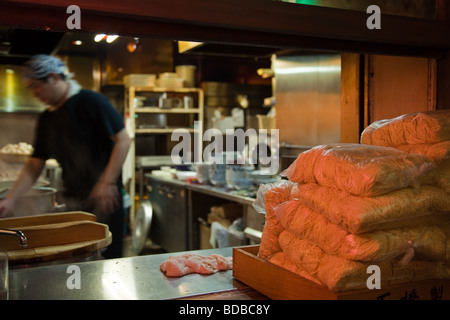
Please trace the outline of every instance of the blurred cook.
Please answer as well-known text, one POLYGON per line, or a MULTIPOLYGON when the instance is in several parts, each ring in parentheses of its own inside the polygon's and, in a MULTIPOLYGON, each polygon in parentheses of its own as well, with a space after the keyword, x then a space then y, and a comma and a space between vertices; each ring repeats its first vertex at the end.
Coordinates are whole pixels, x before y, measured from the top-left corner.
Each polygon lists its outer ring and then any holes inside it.
POLYGON ((51 55, 35 55, 25 65, 24 82, 38 99, 49 107, 39 117, 34 144, 34 152, 24 166, 17 180, 8 195, 0 204, 0 217, 4 217, 13 210, 16 200, 31 188, 43 170, 46 160, 52 158, 58 161, 62 169, 63 190, 61 190, 68 211, 83 211, 97 214, 97 221, 108 224, 114 240, 104 254, 105 258, 122 257, 122 247, 124 216, 122 201, 122 187, 121 170, 131 143, 121 116, 104 96, 93 91, 84 89, 74 80, 61 60, 51 55))

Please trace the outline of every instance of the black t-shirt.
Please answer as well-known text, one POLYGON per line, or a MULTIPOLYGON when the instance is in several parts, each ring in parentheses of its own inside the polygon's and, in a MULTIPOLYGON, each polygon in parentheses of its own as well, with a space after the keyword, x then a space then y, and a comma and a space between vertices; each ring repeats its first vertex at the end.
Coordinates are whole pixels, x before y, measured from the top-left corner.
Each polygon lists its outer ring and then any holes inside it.
POLYGON ((66 196, 86 198, 97 181, 107 164, 114 144, 110 137, 122 130, 124 126, 123 119, 103 95, 89 90, 81 90, 79 93, 69 98, 64 105, 55 111, 46 110, 41 115, 38 123, 33 156, 46 160, 52 158, 56 159, 62 167, 62 173, 64 192, 66 196))

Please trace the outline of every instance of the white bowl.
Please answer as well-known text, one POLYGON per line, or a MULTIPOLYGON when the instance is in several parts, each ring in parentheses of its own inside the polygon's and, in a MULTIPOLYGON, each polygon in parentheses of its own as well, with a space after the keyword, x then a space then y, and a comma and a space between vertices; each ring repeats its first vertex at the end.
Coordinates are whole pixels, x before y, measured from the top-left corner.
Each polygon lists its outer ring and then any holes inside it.
POLYGON ((192 171, 177 171, 176 175, 177 179, 178 179, 182 181, 186 181, 190 178, 196 178, 197 174, 196 172, 192 171))

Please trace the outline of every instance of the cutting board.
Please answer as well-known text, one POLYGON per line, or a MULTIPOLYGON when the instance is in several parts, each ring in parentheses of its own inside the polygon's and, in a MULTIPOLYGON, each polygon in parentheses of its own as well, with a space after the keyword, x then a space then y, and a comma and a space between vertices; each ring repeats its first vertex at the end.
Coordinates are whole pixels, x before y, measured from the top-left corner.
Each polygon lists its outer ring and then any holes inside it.
POLYGON ((22 231, 27 238, 28 246, 25 248, 20 246, 19 238, 12 236, 0 235, 0 249, 8 250, 9 260, 14 263, 34 263, 70 258, 81 255, 92 254, 108 246, 112 240, 112 236, 107 225, 96 222, 96 216, 92 214, 83 212, 67 212, 65 213, 57 213, 15 218, 11 218, 0 220, 0 228, 14 229, 22 231))

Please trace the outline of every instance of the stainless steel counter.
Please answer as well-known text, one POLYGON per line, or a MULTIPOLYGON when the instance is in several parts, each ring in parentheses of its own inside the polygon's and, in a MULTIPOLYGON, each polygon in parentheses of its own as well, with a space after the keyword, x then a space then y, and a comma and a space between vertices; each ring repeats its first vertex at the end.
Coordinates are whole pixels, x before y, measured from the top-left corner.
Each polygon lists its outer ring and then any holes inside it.
POLYGON ((219 198, 239 203, 245 205, 252 205, 255 199, 242 195, 240 191, 227 189, 224 187, 216 187, 211 185, 191 184, 186 183, 176 179, 169 179, 161 177, 156 176, 150 173, 151 174, 145 174, 145 179, 151 179, 162 182, 172 184, 178 186, 184 187, 188 190, 198 192, 209 195, 219 198))
MULTIPOLYGON (((123 300, 165 300, 228 291, 238 289, 243 286, 240 282, 233 279, 231 270, 205 276, 197 274, 192 274, 177 278, 168 278, 159 269, 160 264, 169 257, 181 254, 176 253, 142 256, 127 258, 94 261, 25 269, 11 270, 9 276, 10 300, 24 299, 33 300, 37 299, 100 300, 118 299, 123 300), (72 265, 79 266, 80 276, 80 289, 69 289, 67 283, 73 283, 71 277, 76 274, 67 268, 72 265)), ((232 248, 223 248, 210 250, 190 251, 204 255, 215 253, 225 256, 232 256, 232 248)))

